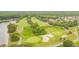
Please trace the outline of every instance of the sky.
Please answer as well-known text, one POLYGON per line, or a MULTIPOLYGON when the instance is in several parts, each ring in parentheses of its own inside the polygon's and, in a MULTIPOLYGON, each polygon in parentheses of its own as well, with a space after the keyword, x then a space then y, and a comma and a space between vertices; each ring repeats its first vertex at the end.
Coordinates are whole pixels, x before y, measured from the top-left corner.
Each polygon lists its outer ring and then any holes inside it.
POLYGON ((1 0, 0 3, 0 10, 3 11, 65 11, 63 10, 68 11, 79 11, 78 4, 79 6, 79 1, 77 0, 1 0))

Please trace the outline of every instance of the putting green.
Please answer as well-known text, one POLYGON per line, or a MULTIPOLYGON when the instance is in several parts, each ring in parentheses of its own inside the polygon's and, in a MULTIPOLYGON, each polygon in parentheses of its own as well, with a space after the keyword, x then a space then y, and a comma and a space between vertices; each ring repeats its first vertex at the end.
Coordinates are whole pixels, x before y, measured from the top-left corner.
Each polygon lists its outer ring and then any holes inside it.
POLYGON ((41 41, 41 38, 36 36, 35 36, 33 37, 32 37, 26 40, 25 42, 28 43, 28 42, 31 43, 37 43, 41 41))
POLYGON ((57 36, 61 36, 61 35, 65 34, 64 29, 60 27, 56 26, 48 26, 50 27, 45 27, 45 29, 47 33, 51 33, 57 36))

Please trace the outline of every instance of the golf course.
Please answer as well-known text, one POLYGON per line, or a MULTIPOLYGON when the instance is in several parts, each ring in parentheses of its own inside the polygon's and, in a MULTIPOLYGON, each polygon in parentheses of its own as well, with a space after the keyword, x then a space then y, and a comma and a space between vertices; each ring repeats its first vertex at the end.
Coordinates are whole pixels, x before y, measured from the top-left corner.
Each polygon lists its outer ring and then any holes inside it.
MULTIPOLYGON (((31 19, 30 19, 33 23, 37 23, 39 27, 44 29, 46 32, 46 34, 42 35, 35 35, 32 31, 32 29, 31 24, 28 23, 27 18, 26 16, 25 18, 21 19, 17 24, 16 22, 17 28, 16 32, 20 34, 21 39, 19 40, 21 40, 20 44, 24 46, 29 46, 33 47, 34 46, 39 47, 43 47, 54 46, 58 44, 60 44, 60 45, 57 46, 61 46, 62 44, 59 43, 63 43, 63 39, 62 36, 67 36, 66 40, 67 39, 73 41, 76 39, 76 35, 74 34, 68 34, 63 27, 51 25, 46 22, 41 21, 35 17, 31 17, 31 19), (45 37, 46 37, 46 38, 45 39, 45 37), (45 41, 46 40, 48 41, 45 41)), ((68 29, 72 31, 73 30, 74 30, 73 28, 68 29), (72 30, 71 30, 71 29, 72 29, 72 30)), ((13 43, 17 45, 18 45, 17 41, 16 43, 13 43)), ((11 41, 11 43, 12 43, 12 42, 11 41)), ((77 44, 77 43, 76 42, 76 44, 77 44)))
POLYGON ((6 15, 7 12, 6 11, 3 15, 4 16, 0 16, 0 27, 5 30, 1 30, 0 35, 1 33, 0 40, 1 38, 0 45, 2 48, 3 46, 7 47, 5 46, 10 47, 78 47, 79 45, 79 22, 78 24, 79 20, 78 22, 79 17, 78 14, 77 14, 74 12, 63 12, 65 13, 61 12, 47 12, 49 13, 43 12, 17 12, 13 13, 15 12, 11 12, 9 13, 8 11, 9 14, 6 15))

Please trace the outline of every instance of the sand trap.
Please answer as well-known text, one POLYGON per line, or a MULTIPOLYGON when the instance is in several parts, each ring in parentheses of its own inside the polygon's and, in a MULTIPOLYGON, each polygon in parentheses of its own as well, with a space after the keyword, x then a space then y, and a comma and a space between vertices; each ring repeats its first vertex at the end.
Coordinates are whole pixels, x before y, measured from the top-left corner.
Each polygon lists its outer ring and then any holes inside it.
POLYGON ((62 38, 67 38, 67 35, 63 35, 62 38))
POLYGON ((51 34, 47 34, 48 37, 53 37, 55 36, 51 34))
POLYGON ((48 42, 49 41, 49 37, 43 36, 42 40, 43 39, 42 41, 44 42, 48 42))
POLYGON ((24 30, 23 29, 18 27, 16 30, 16 32, 20 33, 24 30))
POLYGON ((55 36, 51 34, 47 34, 42 36, 42 41, 44 42, 48 42, 51 37, 53 37, 55 36))

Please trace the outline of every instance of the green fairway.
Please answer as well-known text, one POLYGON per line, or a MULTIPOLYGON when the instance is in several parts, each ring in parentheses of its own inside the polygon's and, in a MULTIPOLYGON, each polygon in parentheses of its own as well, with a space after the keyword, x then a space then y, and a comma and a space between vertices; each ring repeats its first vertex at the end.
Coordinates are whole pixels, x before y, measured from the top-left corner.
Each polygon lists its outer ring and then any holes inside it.
POLYGON ((23 18, 22 21, 21 19, 19 23, 17 23, 18 27, 21 27, 22 28, 26 26, 31 26, 27 23, 26 19, 27 21, 27 18, 23 18))
POLYGON ((18 28, 23 28, 21 34, 22 38, 25 39, 29 38, 29 37, 33 36, 32 30, 31 29, 30 24, 28 24, 26 20, 28 19, 26 18, 24 18, 21 20, 20 21, 18 24, 17 22, 18 28))
POLYGON ((45 27, 45 29, 47 33, 51 33, 57 36, 61 36, 61 35, 65 34, 64 29, 62 27, 56 26, 49 26, 45 27))
POLYGON ((32 32, 32 29, 31 29, 30 24, 27 23, 27 19, 25 18, 21 20, 20 21, 19 23, 17 23, 17 24, 19 28, 23 28, 23 31, 21 32, 21 36, 24 43, 26 44, 26 43, 38 43, 42 39, 37 36, 34 36, 33 32, 32 32), (27 42, 25 43, 25 42, 27 42))
POLYGON ((73 34, 69 34, 67 38, 67 39, 72 40, 72 41, 76 39, 76 35, 73 34))
POLYGON ((38 19, 34 17, 33 16, 31 20, 33 21, 31 22, 38 23, 39 26, 49 26, 49 24, 41 21, 38 19))
POLYGON ((75 45, 78 46, 79 46, 79 41, 75 42, 75 45))
POLYGON ((28 43, 26 42, 33 43, 39 43, 41 40, 41 38, 37 36, 33 36, 35 37, 32 37, 26 40, 25 42, 28 43))
POLYGON ((34 36, 30 27, 29 26, 25 26, 22 33, 21 32, 22 38, 26 40, 26 39, 31 37, 34 36))

